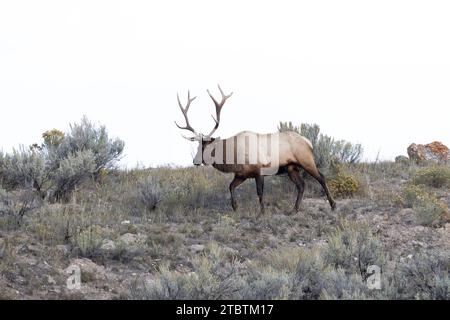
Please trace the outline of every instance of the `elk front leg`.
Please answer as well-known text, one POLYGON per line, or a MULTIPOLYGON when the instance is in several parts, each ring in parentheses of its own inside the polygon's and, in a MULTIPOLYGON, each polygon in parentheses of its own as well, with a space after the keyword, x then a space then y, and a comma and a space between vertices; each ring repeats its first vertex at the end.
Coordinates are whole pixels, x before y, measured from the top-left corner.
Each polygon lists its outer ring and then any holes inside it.
POLYGON ((313 177, 320 183, 326 194, 329 203, 332 210, 336 210, 336 203, 331 194, 328 188, 325 177, 323 174, 314 167, 306 167, 304 166, 305 171, 313 177))
POLYGON ((257 192, 257 194, 259 198, 261 214, 265 213, 264 212, 263 191, 264 193, 264 177, 259 175, 255 177, 257 192))
POLYGON ((330 206, 332 210, 335 210, 336 208, 336 203, 331 194, 328 188, 325 177, 319 170, 319 176, 320 177, 316 178, 323 188, 325 192, 330 206))
POLYGON ((235 188, 241 184, 246 180, 246 178, 235 176, 229 187, 230 192, 231 196, 231 202, 233 210, 236 211, 237 209, 237 204, 235 198, 235 188))

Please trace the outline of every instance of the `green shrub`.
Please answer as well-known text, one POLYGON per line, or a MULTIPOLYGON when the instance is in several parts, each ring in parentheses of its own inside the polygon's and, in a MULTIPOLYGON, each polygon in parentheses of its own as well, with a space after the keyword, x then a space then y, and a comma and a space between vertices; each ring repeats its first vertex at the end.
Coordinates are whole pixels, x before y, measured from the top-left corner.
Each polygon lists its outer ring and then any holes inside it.
POLYGON ((137 194, 138 200, 145 210, 147 212, 155 210, 157 206, 162 200, 164 191, 160 184, 156 182, 154 178, 148 176, 146 179, 138 182, 137 189, 137 194))
POLYGON ((65 158, 60 160, 58 168, 53 172, 52 177, 53 186, 49 189, 52 191, 52 197, 57 200, 62 200, 67 201, 69 196, 71 195, 76 186, 90 178, 92 178, 96 171, 94 154, 89 150, 82 151, 78 151, 75 153, 70 154, 65 158))
MULTIPOLYGON (((347 264, 346 258, 342 259, 342 255, 339 259, 339 264, 333 256, 337 254, 327 247, 309 250, 304 249, 301 258, 298 263, 297 270, 294 274, 289 298, 294 299, 316 300, 319 299, 361 299, 374 298, 376 293, 368 289, 366 283, 365 275, 360 274, 362 269, 365 273, 365 268, 360 268, 352 253, 347 254, 351 261, 351 266, 348 270, 343 268, 342 265, 347 264)), ((363 253, 360 257, 367 262, 373 260, 367 259, 367 253, 363 253)), ((376 261, 381 264, 382 258, 378 257, 376 261)), ((365 252, 364 246, 360 246, 362 252, 365 252)), ((378 249, 375 254, 380 255, 378 249)))
POLYGON ((17 191, 7 191, 0 188, 0 229, 10 230, 19 228, 23 223, 26 214, 40 207, 42 203, 41 199, 38 198, 33 191, 28 189, 17 191))
POLYGON ((0 170, 3 186, 8 189, 23 188, 27 189, 32 188, 39 192, 44 198, 46 185, 50 178, 50 173, 47 167, 45 154, 40 151, 31 149, 27 149, 22 146, 17 150, 15 148, 11 154, 0 154, 0 170))
POLYGON ((95 172, 97 173, 102 169, 108 169, 113 168, 115 163, 120 157, 123 151, 124 143, 121 139, 111 139, 108 134, 105 126, 96 126, 85 117, 83 117, 80 123, 75 123, 70 125, 70 130, 65 135, 62 141, 56 145, 45 144, 45 148, 48 150, 50 159, 54 161, 54 165, 58 167, 60 160, 68 158, 70 155, 89 150, 93 155, 95 166, 95 172))
POLYGON ((159 267, 156 279, 149 282, 145 282, 138 280, 131 283, 129 298, 133 300, 171 300, 194 299, 192 296, 192 282, 193 274, 185 274, 170 270, 168 264, 164 264, 159 267))
POLYGON ((412 258, 403 261, 396 268, 390 281, 391 291, 390 293, 391 299, 429 299, 450 300, 450 280, 449 276, 450 256, 448 252, 440 253, 432 250, 427 252, 421 252, 414 254, 412 258))
POLYGON ((269 266, 256 268, 253 267, 249 268, 248 273, 245 277, 245 281, 242 287, 239 291, 239 299, 246 300, 273 300, 288 299, 289 297, 292 285, 292 276, 284 270, 280 270, 269 266))
POLYGON ((446 187, 450 187, 450 167, 442 166, 432 166, 419 170, 413 177, 413 185, 424 185, 437 188, 446 187))
POLYGON ((421 225, 428 226, 435 226, 439 225, 444 222, 444 217, 448 211, 447 207, 444 203, 440 202, 430 201, 424 201, 420 203, 413 206, 413 208, 417 222, 421 225))
POLYGON ((240 282, 239 271, 240 267, 239 263, 233 260, 229 261, 224 251, 216 245, 209 246, 209 253, 204 255, 195 256, 191 260, 193 271, 188 273, 170 270, 168 264, 162 264, 153 281, 145 283, 139 282, 132 283, 130 297, 132 299, 154 299, 163 300, 167 299, 171 300, 176 299, 192 299, 196 300, 201 299, 229 299, 236 298, 236 294, 242 286, 240 282))
POLYGON ((280 122, 278 129, 279 132, 288 131, 293 131, 298 133, 310 140, 313 147, 313 151, 316 164, 318 168, 327 168, 336 160, 342 163, 356 163, 360 161, 364 150, 360 144, 353 144, 344 140, 336 140, 329 136, 320 133, 320 127, 316 124, 301 124, 300 127, 292 125, 292 122, 280 122))
MULTIPOLYGON (((182 208, 182 210, 194 210, 207 207, 220 209, 223 208, 229 208, 229 201, 226 197, 230 180, 226 175, 222 175, 214 169, 209 167, 191 168, 171 168, 166 167, 155 170, 150 170, 149 174, 155 182, 158 181, 162 189, 159 193, 164 193, 164 197, 161 202, 161 207, 168 211, 172 211, 176 208, 182 208)), ((242 190, 246 186, 242 186, 243 188, 237 193, 242 194, 242 190)), ((254 196, 254 190, 251 195, 254 196)))
MULTIPOLYGON (((39 240, 47 245, 52 246, 63 244, 71 244, 77 246, 79 242, 86 240, 88 236, 86 233, 79 238, 79 234, 92 230, 95 232, 99 231, 99 226, 106 226, 117 222, 116 218, 112 216, 110 209, 99 204, 95 207, 89 207, 88 205, 66 204, 48 204, 43 206, 36 211, 36 214, 31 216, 26 225, 27 229, 36 235, 39 240)), ((90 246, 87 243, 86 247, 90 246)))
POLYGON ((334 269, 329 271, 324 274, 324 285, 320 295, 320 299, 329 300, 357 300, 372 299, 373 293, 370 293, 368 289, 366 284, 362 278, 356 274, 348 275, 346 271, 342 269, 334 269))
POLYGON ((29 224, 29 231, 33 232, 41 242, 50 245, 69 244, 71 237, 76 237, 81 225, 81 220, 75 207, 57 204, 43 206, 39 211, 41 211, 35 216, 33 216, 29 224))
POLYGON ((97 226, 91 226, 86 229, 78 233, 73 239, 73 245, 79 248, 80 252, 83 257, 92 257, 98 254, 98 251, 103 241, 102 234, 100 230, 97 226))
POLYGON ((306 255, 305 251, 298 247, 288 247, 286 248, 278 248, 275 250, 271 250, 264 254, 261 258, 260 264, 263 266, 269 266, 277 270, 284 270, 292 273, 296 272, 299 263, 306 255))
POLYGON ((305 251, 297 266, 297 269, 293 276, 293 282, 291 295, 291 299, 312 300, 319 299, 325 285, 325 278, 324 280, 325 268, 320 251, 305 251))
MULTIPOLYGON (((112 211, 138 217, 144 217, 151 212, 157 215, 162 212, 171 211, 171 207, 167 206, 167 200, 172 187, 169 183, 170 179, 166 177, 160 169, 136 169, 128 171, 111 170, 104 179, 102 183, 97 184, 100 197, 112 205, 112 211), (161 209, 161 212, 153 212, 157 209, 161 209)), ((167 170, 169 175, 171 171, 167 170)))
POLYGON ((79 124, 72 124, 69 132, 65 134, 58 130, 54 129, 43 134, 44 143, 40 145, 34 144, 28 149, 22 147, 9 154, 0 153, 0 175, 2 185, 8 189, 19 188, 33 188, 44 198, 48 196, 55 200, 67 200, 74 190, 76 186, 92 177, 96 178, 106 169, 112 168, 122 153, 124 144, 120 139, 110 139, 104 126, 96 127, 85 116, 79 124))
POLYGON ((381 245, 377 238, 373 236, 370 227, 366 224, 357 223, 343 220, 335 229, 328 238, 328 244, 325 249, 324 254, 324 259, 325 263, 331 265, 336 269, 341 268, 350 274, 353 273, 360 274, 364 281, 367 277, 367 267, 371 265, 376 265, 381 268, 384 262, 384 258, 381 245))
POLYGON ((406 207, 411 208, 415 205, 422 203, 420 202, 431 201, 437 201, 437 198, 423 189, 422 187, 413 185, 411 184, 412 185, 408 185, 403 189, 401 197, 403 204, 406 207))

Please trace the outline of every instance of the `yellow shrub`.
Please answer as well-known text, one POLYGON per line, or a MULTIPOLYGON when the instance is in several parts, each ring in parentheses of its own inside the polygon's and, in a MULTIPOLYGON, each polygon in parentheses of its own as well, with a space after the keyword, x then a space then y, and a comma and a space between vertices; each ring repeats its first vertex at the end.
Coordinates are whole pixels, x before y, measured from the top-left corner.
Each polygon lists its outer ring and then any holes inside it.
POLYGON ((409 185, 403 189, 402 196, 401 195, 403 206, 410 208, 411 208, 421 202, 430 201, 437 201, 437 199, 432 195, 419 186, 413 185, 409 185))
POLYGON ((55 129, 51 129, 53 130, 45 131, 42 135, 43 140, 44 138, 44 143, 48 146, 57 146, 61 144, 65 137, 65 135, 62 131, 55 129))
POLYGON ((101 168, 98 173, 98 181, 101 183, 105 183, 108 176, 109 172, 107 169, 103 168, 101 168))
POLYGON ((358 191, 360 185, 358 180, 351 175, 345 172, 342 168, 338 168, 337 173, 335 177, 329 181, 329 187, 332 194, 337 197, 353 197, 358 191))
POLYGON ((447 205, 441 201, 433 194, 426 191, 418 186, 414 185, 408 185, 403 191, 402 197, 403 203, 405 207, 413 208, 416 219, 419 224, 429 226, 433 226, 438 225, 445 221, 448 217, 448 213, 449 213, 447 205))

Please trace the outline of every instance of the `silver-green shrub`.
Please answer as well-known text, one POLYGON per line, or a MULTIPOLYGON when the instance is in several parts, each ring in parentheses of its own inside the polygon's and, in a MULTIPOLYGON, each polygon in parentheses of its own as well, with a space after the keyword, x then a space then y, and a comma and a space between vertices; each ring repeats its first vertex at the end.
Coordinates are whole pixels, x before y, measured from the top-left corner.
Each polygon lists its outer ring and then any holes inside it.
POLYGON ((248 300, 264 300, 283 299, 287 299, 289 296, 292 284, 292 276, 286 270, 278 270, 269 266, 262 268, 255 267, 248 269, 244 284, 239 293, 240 294, 239 299, 248 300))
POLYGON ((142 204, 147 212, 154 210, 163 197, 163 189, 160 185, 155 179, 150 176, 143 180, 138 182, 137 189, 138 194, 137 194, 139 202, 142 204))
POLYGON ((89 150, 92 154, 95 166, 95 173, 98 173, 102 169, 110 169, 120 157, 123 151, 124 143, 121 139, 111 139, 108 134, 105 126, 96 126, 85 117, 83 117, 80 123, 71 124, 69 132, 67 132, 59 144, 45 144, 45 148, 47 149, 49 158, 53 163, 54 166, 58 167, 60 161, 67 158, 72 155, 81 152, 89 150))
POLYGON ((440 253, 434 250, 430 250, 427 252, 421 252, 414 254, 411 258, 402 261, 393 274, 390 280, 391 291, 390 296, 391 299, 423 299, 448 300, 450 297, 450 279, 449 275, 450 261, 450 255, 448 252, 440 253))
POLYGON ((156 274, 154 279, 148 282, 136 282, 131 284, 130 293, 130 298, 136 300, 171 300, 188 299, 199 300, 236 299, 238 291, 242 290, 242 281, 240 274, 241 264, 234 260, 230 261, 228 256, 221 248, 216 245, 212 245, 209 249, 209 253, 200 255, 192 258, 191 261, 193 267, 193 271, 188 273, 180 272, 170 269, 168 264, 162 264, 156 274))
POLYGON ((320 127, 316 124, 302 124, 298 126, 293 125, 292 122, 280 122, 278 128, 278 132, 293 131, 298 133, 310 140, 313 147, 313 151, 316 163, 319 168, 327 168, 336 160, 342 163, 356 163, 360 161, 363 153, 363 149, 361 144, 356 144, 343 140, 337 140, 327 135, 320 133, 320 127))
POLYGON ((380 242, 372 233, 369 225, 343 220, 334 230, 328 238, 328 243, 323 254, 325 263, 336 268, 341 268, 350 273, 360 274, 362 279, 366 281, 367 275, 367 267, 371 265, 376 265, 382 267, 384 263, 384 256, 380 242))
POLYGON ((45 185, 49 179, 49 172, 47 169, 46 159, 44 155, 41 151, 34 149, 27 149, 21 145, 18 150, 14 149, 12 153, 8 154, 0 154, 0 173, 3 186, 9 189, 20 187, 25 188, 33 188, 39 192, 43 192, 45 185))
POLYGON ((41 206, 42 202, 40 198, 36 196, 35 192, 29 189, 25 189, 16 191, 8 191, 4 189, 0 188, 0 229, 8 230, 15 229, 21 226, 24 218, 27 213, 41 206))
POLYGON ((67 200, 70 195, 77 185, 91 178, 96 179, 104 169, 113 168, 123 151, 124 144, 122 140, 109 138, 106 128, 102 126, 96 126, 84 117, 79 124, 72 124, 69 131, 65 133, 55 129, 47 131, 43 134, 44 143, 40 145, 34 144, 28 148, 21 147, 11 153, 0 153, 0 182, 6 189, 25 188, 31 188, 37 191, 43 199, 47 197, 54 200, 67 200))
POLYGON ((84 150, 82 151, 78 151, 67 155, 67 157, 60 160, 58 168, 52 173, 52 180, 54 185, 52 195, 58 200, 67 200, 67 198, 77 185, 86 180, 93 177, 96 171, 95 156, 91 150, 84 150))

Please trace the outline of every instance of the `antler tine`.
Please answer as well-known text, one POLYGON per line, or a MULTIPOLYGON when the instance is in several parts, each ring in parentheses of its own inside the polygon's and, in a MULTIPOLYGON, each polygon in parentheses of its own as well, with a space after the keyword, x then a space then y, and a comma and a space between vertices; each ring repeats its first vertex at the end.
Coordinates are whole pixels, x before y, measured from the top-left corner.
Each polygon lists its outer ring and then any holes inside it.
POLYGON ((221 88, 219 84, 217 85, 219 90, 222 95, 222 99, 225 100, 232 96, 233 92, 232 91, 229 95, 225 95, 221 88))
POLYGON ((195 141, 195 137, 188 137, 184 135, 180 135, 187 140, 191 141, 195 141))
POLYGON ((185 108, 184 109, 180 101, 179 95, 177 92, 177 98, 180 109, 184 112, 183 113, 188 111, 189 108, 192 101, 193 101, 197 98, 196 97, 190 98, 190 91, 188 91, 188 102, 185 108))
POLYGON ((229 95, 225 95, 223 91, 220 86, 219 84, 218 86, 219 90, 222 96, 222 100, 219 104, 216 99, 213 97, 209 90, 207 90, 207 92, 213 101, 215 105, 216 111, 216 118, 212 117, 215 122, 215 126, 212 130, 206 137, 211 137, 211 136, 217 129, 220 123, 220 118, 221 110, 224 104, 228 98, 232 96, 233 92, 232 91, 229 95))
POLYGON ((190 124, 189 121, 187 114, 188 111, 191 103, 193 101, 197 98, 195 97, 191 98, 190 95, 190 91, 188 91, 188 101, 185 108, 183 108, 179 96, 178 92, 177 94, 177 98, 180 110, 181 110, 185 119, 186 125, 185 127, 181 127, 180 124, 179 126, 175 120, 175 123, 178 128, 188 130, 192 132, 196 135, 197 135, 197 133, 190 124))

